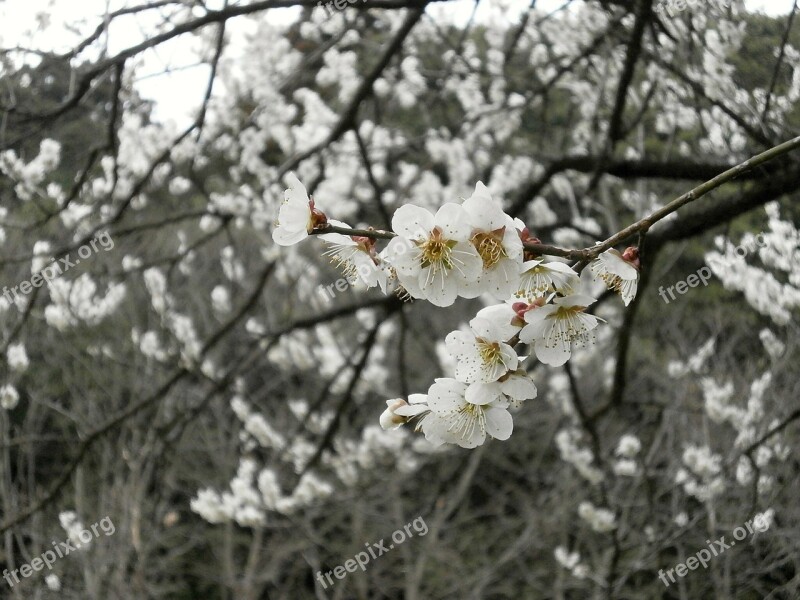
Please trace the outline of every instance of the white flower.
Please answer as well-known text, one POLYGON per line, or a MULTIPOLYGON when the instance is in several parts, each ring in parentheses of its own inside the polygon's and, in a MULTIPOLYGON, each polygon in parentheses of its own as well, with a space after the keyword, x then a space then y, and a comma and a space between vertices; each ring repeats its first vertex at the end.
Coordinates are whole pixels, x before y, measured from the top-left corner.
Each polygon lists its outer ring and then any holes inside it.
POLYGON ((735 476, 738 483, 743 486, 750 484, 753 478, 753 470, 750 461, 745 456, 741 456, 738 462, 735 476))
POLYGON ((513 219, 505 213, 499 200, 493 200, 487 188, 482 182, 478 182, 472 196, 464 201, 462 205, 468 216, 469 222, 473 229, 469 239, 482 259, 483 268, 479 278, 466 282, 461 295, 468 298, 476 297, 485 292, 489 293, 499 299, 504 300, 512 294, 517 286, 523 254, 523 245, 513 219))
POLYGON ((231 300, 229 290, 221 285, 214 287, 211 293, 212 306, 215 312, 223 314, 229 313, 231 310, 231 300))
POLYGON ((580 560, 580 556, 578 552, 569 553, 563 546, 559 546, 554 550, 554 555, 558 563, 566 569, 571 571, 576 566, 577 566, 580 560))
POLYGON ((270 510, 274 510, 280 501, 282 496, 280 486, 274 471, 270 469, 265 469, 260 472, 257 481, 257 485, 265 507, 270 510))
POLYGON ((48 588, 52 591, 58 592, 61 588, 61 583, 59 577, 53 573, 49 573, 45 578, 45 582, 48 588))
POLYGON ((149 358, 154 358, 158 360, 162 360, 167 356, 160 344, 157 333, 153 331, 148 331, 142 335, 139 341, 139 347, 143 355, 149 358))
POLYGON ((33 256, 31 270, 32 274, 38 273, 47 266, 49 265, 52 260, 50 256, 51 246, 49 242, 45 241, 37 241, 33 247, 33 256))
POLYGON ((579 506, 578 510, 579 516, 591 526, 594 531, 602 533, 610 532, 616 528, 616 522, 614 513, 606 509, 596 507, 589 502, 584 501, 579 506))
POLYGON ((572 571, 572 575, 577 579, 585 579, 590 576, 590 572, 588 566, 582 564, 578 564, 572 571))
POLYGON ((604 478, 603 472, 599 469, 593 466, 594 456, 591 450, 579 445, 580 434, 576 429, 560 430, 555 437, 555 441, 560 453, 561 458, 566 462, 573 465, 586 480, 595 485, 601 482, 604 478))
POLYGON ((283 246, 289 246, 304 240, 314 228, 326 222, 325 215, 315 208, 313 199, 309 198, 306 188, 293 173, 289 173, 286 178, 290 186, 285 192, 285 199, 279 210, 277 227, 272 232, 273 241, 277 244, 283 246))
POLYGON ((775 512, 773 508, 770 508, 765 511, 761 513, 757 513, 753 519, 753 523, 758 532, 762 532, 767 530, 772 524, 774 520, 775 512))
POLYGON ((476 317, 470 323, 471 332, 454 331, 447 335, 445 342, 446 347, 450 354, 458 360, 455 373, 458 380, 466 383, 481 382, 489 383, 496 381, 508 371, 516 370, 518 363, 518 356, 512 347, 505 342, 500 328, 495 326, 494 322, 488 319, 476 317))
POLYGON ((419 415, 429 410, 427 403, 427 396, 423 394, 410 394, 408 403, 402 399, 386 400, 387 408, 381 415, 379 420, 381 427, 385 430, 393 430, 398 428, 405 423, 411 418, 419 415))
POLYGON ((386 257, 396 270, 399 281, 411 296, 426 299, 438 306, 450 306, 468 283, 477 280, 483 268, 483 260, 469 241, 471 230, 466 211, 459 205, 447 202, 437 212, 435 216, 425 209, 412 204, 403 205, 395 213, 392 220, 392 226, 397 236, 388 243, 386 250, 386 257))
MULTIPOLYGON (((319 235, 321 239, 329 244, 329 249, 324 252, 336 266, 341 268, 349 282, 356 287, 362 287, 371 288, 379 285, 385 293, 387 284, 387 272, 378 265, 380 260, 375 254, 375 241, 371 238, 355 236, 348 236, 337 233, 319 235)), ((334 220, 329 223, 339 225, 334 220)))
POLYGON ((782 343, 772 331, 767 328, 760 330, 759 337, 771 359, 776 360, 782 356, 785 351, 785 344, 782 343))
POLYGON ((601 279, 608 288, 618 293, 622 298, 625 305, 629 305, 636 295, 639 275, 639 268, 638 247, 628 247, 623 254, 614 249, 610 249, 603 252, 591 263, 590 268, 596 279, 601 279))
POLYGON ((517 289, 513 295, 531 302, 537 299, 546 297, 555 291, 567 295, 572 293, 574 288, 580 281, 578 274, 567 264, 555 261, 546 262, 542 259, 535 259, 523 263, 517 289))
POLYGON ((613 468, 614 473, 619 476, 632 476, 636 475, 637 471, 637 465, 635 461, 630 459, 619 459, 614 463, 613 468))
POLYGON ((25 371, 29 365, 29 360, 23 343, 9 345, 7 352, 7 360, 10 368, 15 371, 25 371))
POLYGON ((80 535, 84 529, 82 522, 78 518, 77 512, 72 511, 65 511, 59 514, 59 520, 62 527, 66 532, 69 539, 72 542, 76 549, 84 549, 92 542, 83 542, 80 535))
POLYGON ((509 340, 519 333, 520 329, 524 325, 524 321, 518 317, 517 313, 512 305, 504 303, 488 306, 478 311, 475 317, 490 320, 498 331, 500 338, 504 340, 509 340))
POLYGON ((535 398, 538 392, 536 386, 527 374, 521 370, 505 374, 497 381, 489 383, 479 382, 470 384, 465 394, 467 401, 477 404, 487 404, 493 402, 504 402, 514 409, 521 407, 523 401, 535 398))
POLYGON ((641 442, 637 437, 631 434, 624 434, 619 441, 616 450, 616 455, 627 458, 632 458, 636 456, 641 449, 641 442))
POLYGON ((428 440, 435 444, 453 443, 465 448, 474 448, 484 443, 487 433, 493 438, 504 440, 509 438, 513 429, 513 421, 503 402, 493 402, 486 404, 478 404, 467 401, 465 397, 468 385, 453 379, 443 378, 437 379, 428 392, 428 405, 431 411, 421 422, 421 426, 428 440))
POLYGON ((211 488, 200 490, 195 498, 191 499, 189 508, 210 523, 214 524, 223 523, 229 520, 231 516, 230 512, 224 504, 219 494, 211 488))
POLYGON ((694 474, 701 478, 708 478, 718 474, 721 469, 722 458, 719 454, 714 454, 708 446, 695 446, 689 445, 685 447, 682 458, 684 463, 691 469, 694 474))
POLYGON ((596 301, 593 297, 576 294, 570 296, 555 298, 553 303, 527 311, 525 315, 526 326, 520 331, 520 339, 526 343, 533 343, 537 358, 543 363, 553 366, 562 366, 570 358, 572 343, 586 344, 594 339, 589 334, 597 326, 598 318, 584 312, 587 307, 596 301))
POLYGON ((6 385, 0 387, 0 407, 6 410, 11 410, 15 408, 19 401, 19 395, 16 389, 11 385, 6 385))

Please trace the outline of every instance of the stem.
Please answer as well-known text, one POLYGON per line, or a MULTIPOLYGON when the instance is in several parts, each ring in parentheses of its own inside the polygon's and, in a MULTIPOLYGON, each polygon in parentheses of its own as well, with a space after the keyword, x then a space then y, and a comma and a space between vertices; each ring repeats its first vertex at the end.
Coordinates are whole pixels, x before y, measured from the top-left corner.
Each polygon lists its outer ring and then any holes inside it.
POLYGON ((366 237, 374 239, 391 239, 397 236, 394 232, 374 229, 360 229, 346 228, 327 224, 310 232, 310 235, 316 235, 334 233, 338 233, 349 236, 366 237))
MULTIPOLYGON (((582 249, 566 249, 544 244, 524 243, 524 248, 538 254, 544 254, 582 261, 589 261, 604 251, 617 245, 638 234, 642 236, 656 223, 685 205, 696 200, 735 178, 752 169, 800 147, 800 135, 751 158, 705 182, 686 193, 644 218, 628 226, 599 244, 582 249)), ((354 229, 329 225, 311 231, 311 235, 335 233, 351 236, 360 236, 375 239, 391 239, 397 235, 390 231, 371 229, 354 229)))
POLYGON ((786 142, 757 155, 730 169, 684 194, 650 215, 627 227, 598 245, 585 250, 594 255, 612 247, 638 233, 644 233, 654 224, 685 205, 699 198, 748 171, 795 149, 800 147, 800 135, 786 142))

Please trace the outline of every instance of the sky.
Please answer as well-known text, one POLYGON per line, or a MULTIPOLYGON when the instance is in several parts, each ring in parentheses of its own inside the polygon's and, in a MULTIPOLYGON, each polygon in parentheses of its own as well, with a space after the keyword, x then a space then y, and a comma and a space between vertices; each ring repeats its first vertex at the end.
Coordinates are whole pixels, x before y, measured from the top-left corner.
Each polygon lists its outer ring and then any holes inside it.
MULTIPOLYGON (((99 16, 105 14, 108 6, 112 11, 122 5, 134 3, 121 0, 0 0, 0 47, 24 46, 63 52, 73 46, 77 40, 97 26, 99 16), (38 33, 43 22, 50 25, 45 34, 38 33), (73 32, 68 31, 64 24, 73 24, 73 32)), ((188 123, 205 91, 208 73, 207 66, 195 64, 193 48, 196 43, 189 35, 176 39, 142 55, 137 70, 137 87, 142 97, 156 101, 155 118, 163 120, 173 119, 181 126, 188 123)), ((152 24, 140 17, 121 20, 111 27, 106 43, 108 52, 112 54, 140 41, 152 24)), ((746 0, 747 9, 761 11, 773 15, 789 14, 794 0, 746 0)), ((466 23, 473 9, 475 0, 455 0, 447 3, 446 16, 466 23)), ((277 23, 289 23, 295 20, 299 8, 272 9, 269 16, 277 23)), ((505 0, 511 20, 515 9, 526 10, 531 0, 505 0)), ((555 10, 564 4, 564 0, 538 0, 537 6, 546 10, 555 10)), ((489 3, 485 0, 479 4, 476 20, 486 19, 489 3)), ((219 8, 225 0, 205 0, 209 8, 219 8)), ((228 28, 242 27, 247 20, 239 19, 228 28)), ((430 9, 433 14, 443 10, 443 6, 435 6, 430 9)))

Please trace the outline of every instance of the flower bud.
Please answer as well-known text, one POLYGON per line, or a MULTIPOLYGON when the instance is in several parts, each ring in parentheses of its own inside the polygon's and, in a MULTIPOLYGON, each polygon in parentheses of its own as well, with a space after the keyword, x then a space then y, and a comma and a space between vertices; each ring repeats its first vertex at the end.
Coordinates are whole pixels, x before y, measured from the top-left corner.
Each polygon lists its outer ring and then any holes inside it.
POLYGON ((315 203, 313 198, 309 198, 309 207, 311 215, 310 216, 308 233, 311 233, 311 231, 324 228, 327 224, 328 220, 326 215, 319 209, 315 207, 315 203))
POLYGON ((638 247, 628 247, 622 254, 622 258, 633 266, 637 269, 641 268, 640 267, 639 251, 638 247))
POLYGON ((393 430, 398 428, 407 422, 408 418, 407 417, 396 414, 395 411, 400 408, 409 405, 405 400, 398 398, 399 399, 387 400, 387 409, 380 415, 380 425, 385 430, 393 430))

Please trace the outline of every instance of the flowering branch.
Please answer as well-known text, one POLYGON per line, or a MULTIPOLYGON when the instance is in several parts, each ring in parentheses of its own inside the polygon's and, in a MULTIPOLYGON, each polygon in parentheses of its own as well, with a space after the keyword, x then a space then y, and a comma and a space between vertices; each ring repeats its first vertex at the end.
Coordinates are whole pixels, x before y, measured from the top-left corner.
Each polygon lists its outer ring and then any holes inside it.
MULTIPOLYGON (((542 244, 519 219, 513 219, 480 181, 472 195, 461 203, 444 203, 435 214, 412 203, 398 207, 391 219, 391 230, 357 229, 328 218, 293 173, 287 177, 289 184, 272 239, 279 245, 290 246, 316 234, 330 246, 325 254, 342 269, 352 284, 427 300, 439 307, 451 306, 458 297, 493 296, 500 303, 482 309, 469 323, 469 331, 455 330, 445 338, 445 347, 456 361, 454 378, 438 378, 426 393, 390 400, 380 420, 382 427, 392 429, 413 421, 435 445, 449 443, 471 449, 484 443, 487 435, 503 441, 512 434, 513 420, 510 412, 537 395, 537 389, 517 353, 518 342, 526 343, 539 361, 550 366, 563 366, 570 360, 573 348, 594 343, 596 329, 602 320, 586 311, 596 302, 589 284, 578 276, 588 264, 593 278, 620 295, 626 307, 635 299, 640 275, 639 248, 647 231, 657 222, 745 172, 800 147, 799 136, 723 172, 596 245, 581 249, 565 249, 542 244), (637 245, 620 252, 613 247, 637 235, 637 245), (387 246, 379 253, 375 246, 376 239, 388 240, 387 246), (554 257, 578 260, 573 268, 554 257)), ((614 396, 619 396, 620 383, 616 378, 614 396)))
POLYGON ((648 216, 625 228, 590 250, 600 252, 619 244, 639 233, 645 233, 657 222, 663 219, 685 205, 696 200, 746 172, 800 147, 800 135, 751 158, 737 165, 689 191, 648 216))
MULTIPOLYGON (((531 242, 523 242, 524 248, 534 254, 554 256, 582 261, 590 261, 603 252, 626 241, 636 235, 643 235, 656 223, 688 204, 706 195, 715 189, 753 169, 789 152, 800 147, 800 135, 751 158, 729 169, 698 186, 645 217, 623 229, 600 243, 583 249, 566 249, 546 244, 531 242)), ((372 239, 392 239, 397 235, 390 231, 371 229, 357 229, 327 224, 308 232, 312 235, 335 233, 357 237, 364 237, 372 239)))

